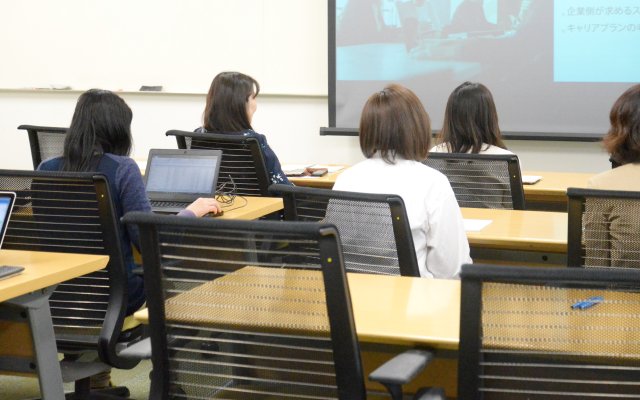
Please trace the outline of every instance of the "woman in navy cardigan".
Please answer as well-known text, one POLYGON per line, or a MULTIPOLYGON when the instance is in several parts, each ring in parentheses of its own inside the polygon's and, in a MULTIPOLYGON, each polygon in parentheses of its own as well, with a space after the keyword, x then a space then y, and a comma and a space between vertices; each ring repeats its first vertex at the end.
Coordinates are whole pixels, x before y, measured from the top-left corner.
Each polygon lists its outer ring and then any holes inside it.
POLYGON ((254 131, 251 125, 253 115, 257 108, 256 98, 260 91, 260 87, 257 81, 251 77, 238 72, 222 72, 216 76, 212 82, 207 98, 205 110, 203 115, 204 125, 194 132, 252 136, 257 138, 261 146, 265 160, 266 167, 269 172, 272 183, 287 184, 292 185, 283 172, 278 158, 268 144, 265 136, 254 131))

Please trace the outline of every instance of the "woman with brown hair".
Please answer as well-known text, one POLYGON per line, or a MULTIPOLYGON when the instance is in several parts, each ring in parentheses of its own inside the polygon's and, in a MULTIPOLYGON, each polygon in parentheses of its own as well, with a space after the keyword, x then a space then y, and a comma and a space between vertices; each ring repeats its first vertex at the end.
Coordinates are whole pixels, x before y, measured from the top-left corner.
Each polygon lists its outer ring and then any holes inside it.
POLYGON ((640 85, 636 85, 626 91, 613 105, 610 115, 610 130, 603 140, 603 145, 614 161, 622 165, 620 167, 604 172, 590 179, 587 186, 594 189, 640 191, 640 85))
POLYGON ((456 88, 450 95, 446 108, 443 127, 437 137, 438 145, 431 149, 432 152, 486 154, 513 154, 506 147, 501 138, 496 107, 491 93, 487 87, 479 83, 465 82, 456 88))
POLYGON ((366 160, 344 171, 335 182, 334 189, 353 192, 387 194, 395 194, 402 197, 407 211, 421 277, 448 279, 457 278, 462 264, 471 263, 469 246, 460 209, 448 180, 444 175, 422 163, 427 158, 431 134, 430 119, 421 102, 412 91, 399 85, 392 84, 370 97, 365 106, 360 121, 360 146, 366 160))
POLYGON ((268 144, 265 136, 254 131, 251 125, 253 115, 257 109, 256 99, 260 90, 260 86, 256 80, 249 76, 238 72, 222 72, 214 78, 207 96, 205 110, 203 114, 204 125, 194 132, 251 136, 256 137, 261 145, 266 165, 272 183, 287 184, 292 185, 283 172, 279 161, 275 153, 268 144))

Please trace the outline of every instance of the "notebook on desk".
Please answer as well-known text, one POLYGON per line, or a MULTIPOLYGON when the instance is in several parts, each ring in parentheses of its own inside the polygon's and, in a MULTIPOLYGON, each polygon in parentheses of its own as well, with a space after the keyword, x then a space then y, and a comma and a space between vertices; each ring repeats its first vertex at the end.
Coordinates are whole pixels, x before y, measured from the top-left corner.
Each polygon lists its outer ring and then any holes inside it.
POLYGON ((145 184, 147 195, 151 203, 152 211, 164 213, 176 213, 183 210, 194 201, 201 197, 215 197, 222 153, 220 150, 167 150, 151 149, 149 155, 145 175, 145 184))

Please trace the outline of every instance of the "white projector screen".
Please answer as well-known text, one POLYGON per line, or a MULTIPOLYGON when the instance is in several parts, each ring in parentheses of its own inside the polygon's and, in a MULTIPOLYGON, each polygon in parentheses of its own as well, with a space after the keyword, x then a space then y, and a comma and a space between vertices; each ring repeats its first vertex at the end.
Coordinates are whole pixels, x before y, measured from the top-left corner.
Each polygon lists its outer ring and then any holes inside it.
POLYGON ((558 139, 594 140, 608 132, 608 113, 613 103, 626 89, 640 81, 640 0, 331 0, 329 8, 329 75, 330 127, 335 128, 333 134, 347 133, 358 127, 361 111, 367 99, 390 83, 398 83, 411 89, 420 97, 430 116, 434 130, 441 129, 447 100, 453 89, 465 81, 481 82, 492 91, 498 111, 501 130, 515 137, 558 139))

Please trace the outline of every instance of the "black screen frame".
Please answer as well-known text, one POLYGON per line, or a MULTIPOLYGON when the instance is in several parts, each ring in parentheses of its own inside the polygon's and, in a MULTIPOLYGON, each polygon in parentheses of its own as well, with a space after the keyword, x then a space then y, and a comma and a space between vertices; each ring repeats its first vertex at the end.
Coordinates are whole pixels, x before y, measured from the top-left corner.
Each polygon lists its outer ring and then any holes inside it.
MULTIPOLYGON (((337 34, 337 5, 336 0, 328 0, 328 105, 329 127, 320 127, 320 136, 358 136, 358 128, 345 128, 337 127, 337 52, 336 48, 337 34)), ((502 138, 506 140, 541 141, 589 142, 600 142, 606 134, 582 133, 531 132, 507 131, 502 131, 502 138)), ((434 135, 438 133, 438 130, 434 130, 434 135)))
POLYGON ((0 249, 2 246, 3 241, 9 222, 10 218, 12 214, 12 210, 15 202, 16 194, 15 192, 10 192, 2 191, 0 194, 0 198, 9 198, 9 205, 6 212, 4 216, 4 220, 0 229, 0 249))
POLYGON ((180 149, 151 149, 147 161, 147 166, 144 177, 145 189, 147 186, 147 180, 149 176, 149 169, 153 157, 158 156, 177 156, 182 157, 187 156, 204 157, 217 157, 218 161, 216 165, 213 183, 211 193, 207 194, 195 193, 197 194, 187 194, 160 192, 146 190, 147 195, 150 200, 160 201, 192 202, 201 197, 215 198, 216 191, 222 157, 222 150, 202 150, 180 149))

